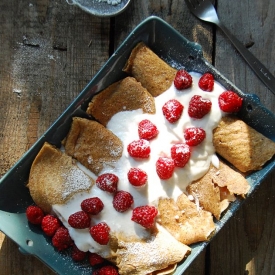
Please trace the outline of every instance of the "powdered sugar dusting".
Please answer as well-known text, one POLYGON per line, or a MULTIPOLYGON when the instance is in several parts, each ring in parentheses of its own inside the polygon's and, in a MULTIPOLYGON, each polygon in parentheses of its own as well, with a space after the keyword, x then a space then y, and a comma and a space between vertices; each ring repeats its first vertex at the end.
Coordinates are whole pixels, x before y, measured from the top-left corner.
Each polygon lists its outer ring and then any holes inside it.
POLYGON ((139 263, 144 261, 144 256, 146 255, 148 261, 152 262, 153 264, 157 264, 162 261, 160 260, 161 254, 159 251, 160 247, 157 242, 154 242, 154 238, 152 238, 152 239, 146 242, 134 242, 136 243, 121 242, 122 247, 126 247, 127 255, 131 257, 134 257, 135 261, 135 262, 139 263))
POLYGON ((106 2, 108 4, 112 5, 116 5, 121 3, 121 0, 97 0, 97 2, 106 2))
POLYGON ((73 167, 69 172, 68 174, 64 174, 62 175, 65 181, 63 185, 63 189, 62 198, 65 199, 75 193, 81 191, 87 190, 92 186, 91 181, 87 175, 81 170, 76 167, 73 167))

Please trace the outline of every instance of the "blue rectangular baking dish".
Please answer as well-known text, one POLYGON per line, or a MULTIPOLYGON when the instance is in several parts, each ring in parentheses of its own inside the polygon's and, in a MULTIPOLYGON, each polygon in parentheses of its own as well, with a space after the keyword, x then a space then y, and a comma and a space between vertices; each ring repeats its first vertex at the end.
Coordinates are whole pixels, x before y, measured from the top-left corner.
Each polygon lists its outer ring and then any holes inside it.
MULTIPOLYGON (((72 117, 77 116, 86 117, 85 111, 88 103, 93 95, 105 88, 114 82, 126 76, 122 71, 132 49, 138 42, 143 41, 157 54, 167 62, 177 69, 184 68, 189 71, 195 71, 200 73, 211 72, 220 83, 227 89, 233 90, 244 98, 243 108, 239 114, 240 118, 260 132, 275 141, 275 116, 263 106, 256 95, 244 93, 222 75, 210 64, 203 57, 201 45, 189 41, 163 20, 155 16, 151 16, 142 22, 134 29, 101 69, 71 104, 44 134, 0 180, 0 230, 16 243, 22 253, 30 254, 36 257, 58 274, 91 274, 92 269, 88 263, 80 264, 73 262, 68 254, 57 252, 53 247, 49 238, 45 237, 40 229, 29 224, 25 216, 26 207, 33 203, 32 199, 26 186, 32 162, 45 141, 58 146, 66 135, 71 123, 72 117)), ((252 187, 248 196, 254 191, 274 168, 275 162, 274 158, 266 164, 262 170, 253 173, 247 178, 252 187)), ((183 274, 192 261, 201 253, 208 243, 202 242, 191 246, 192 252, 185 261, 179 264, 174 274, 176 275, 183 274)), ((226 222, 236 211, 245 200, 236 200, 225 213, 220 221, 216 222, 217 228, 216 235, 226 222)))

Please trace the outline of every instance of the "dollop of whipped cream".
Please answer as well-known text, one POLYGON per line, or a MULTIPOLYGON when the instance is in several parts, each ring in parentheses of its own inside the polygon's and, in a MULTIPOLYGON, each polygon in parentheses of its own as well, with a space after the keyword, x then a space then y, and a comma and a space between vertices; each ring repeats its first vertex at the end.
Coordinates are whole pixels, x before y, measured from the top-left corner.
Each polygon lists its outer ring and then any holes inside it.
MULTIPOLYGON (((200 89, 198 84, 201 74, 192 72, 193 83, 190 88, 180 91, 175 88, 173 83, 167 91, 155 98, 156 114, 144 114, 142 110, 126 111, 120 112, 113 116, 107 125, 107 128, 120 138, 124 145, 124 150, 122 156, 118 162, 113 166, 106 165, 101 173, 114 173, 119 179, 118 190, 122 190, 130 192, 134 198, 133 208, 144 205, 157 205, 159 198, 163 197, 176 198, 184 192, 186 188, 191 182, 200 178, 207 172, 211 163, 217 167, 218 162, 212 141, 213 136, 212 131, 217 126, 223 115, 218 104, 218 97, 226 89, 215 81, 213 92, 207 92, 200 89), (183 130, 189 127, 200 127, 204 129, 206 133, 206 137, 204 141, 197 146, 191 147, 191 156, 189 161, 184 168, 175 167, 173 176, 167 180, 161 180, 156 173, 156 161, 161 156, 170 157, 171 145, 178 143, 184 143, 184 137, 183 130), (159 132, 158 136, 150 141, 151 153, 149 159, 135 159, 130 156, 127 151, 127 145, 133 141, 139 139, 138 132, 138 123, 144 119, 148 119, 157 126, 159 132), (200 95, 202 98, 211 100, 212 104, 211 111, 201 119, 194 119, 189 117, 188 112, 188 108, 189 102, 194 95, 200 95), (165 118, 162 111, 162 107, 169 99, 177 99, 184 107, 181 118, 175 123, 171 124, 165 118), (147 172, 148 180, 146 185, 138 188, 131 185, 128 180, 127 173, 131 167, 137 167, 147 172)), ((123 213, 119 213, 113 207, 112 203, 113 195, 100 189, 94 184, 89 193, 85 192, 77 194, 69 201, 64 205, 54 205, 53 209, 63 223, 69 230, 71 236, 80 250, 94 252, 106 257, 110 256, 110 249, 108 245, 101 245, 95 242, 90 235, 89 229, 73 229, 68 223, 68 219, 71 214, 81 210, 80 204, 84 199, 92 197, 98 197, 104 202, 104 208, 101 213, 92 217, 92 225, 103 221, 107 223, 113 233, 119 233, 129 237, 134 236, 141 239, 149 236, 149 232, 145 229, 131 220, 132 212, 132 208, 123 213)), ((96 180, 96 176, 81 165, 79 165, 87 174, 96 180)))

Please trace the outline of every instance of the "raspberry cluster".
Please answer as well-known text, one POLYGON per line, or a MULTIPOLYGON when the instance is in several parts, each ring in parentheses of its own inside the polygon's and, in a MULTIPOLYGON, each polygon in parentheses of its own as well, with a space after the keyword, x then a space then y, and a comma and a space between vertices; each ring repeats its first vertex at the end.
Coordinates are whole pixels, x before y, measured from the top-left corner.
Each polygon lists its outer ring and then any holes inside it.
MULTIPOLYGON (((190 127, 183 130, 183 142, 172 146, 170 156, 160 156, 156 163, 156 171, 160 179, 166 180, 172 177, 174 172, 175 167, 184 167, 188 162, 191 155, 191 151, 190 147, 197 146, 203 142, 206 137, 206 133, 204 129, 199 127, 190 127)), ((136 159, 146 159, 150 157, 151 150, 150 145, 150 141, 156 137, 159 133, 157 126, 147 119, 139 122, 138 129, 139 139, 132 142, 126 147, 130 156, 136 159)), ((204 98, 200 95, 193 95, 188 105, 188 115, 193 119, 201 119, 205 116, 210 113, 212 106, 211 100, 204 98)), ((220 109, 224 112, 234 113, 239 111, 242 105, 242 98, 232 91, 225 91, 219 96, 218 101, 220 109)), ((181 118, 184 108, 184 107, 177 99, 169 99, 162 107, 163 114, 168 123, 174 124, 181 118)), ((174 81, 175 86, 180 92, 189 88, 193 85, 192 77, 186 70, 179 70, 176 74, 174 81)), ((135 186, 141 186, 145 184, 147 180, 147 173, 138 168, 131 168, 127 175, 130 183, 135 186)), ((204 73, 199 80, 198 85, 200 89, 206 92, 212 92, 214 87, 214 76, 210 73, 204 73)))
MULTIPOLYGON (((58 218, 54 216, 49 214, 45 214, 41 208, 35 205, 29 205, 26 210, 26 216, 29 222, 30 223, 35 225, 40 226, 45 235, 51 237, 53 246, 59 251, 63 251, 70 248, 70 254, 72 258, 75 262, 81 262, 87 260, 91 266, 97 268, 92 274, 105 275, 109 274, 112 275, 117 275, 119 274, 116 267, 112 266, 99 255, 96 253, 86 252, 79 250, 70 236, 68 229, 64 226, 58 218), (100 265, 105 262, 106 262, 104 267, 100 267, 100 265)), ((81 205, 85 208, 87 208, 90 214, 95 215, 99 213, 102 209, 103 205, 101 201, 97 198, 92 198, 83 201, 81 205)), ((84 211, 80 211, 75 213, 71 215, 69 220, 73 224, 75 228, 81 228, 87 225, 87 217, 84 211)), ((95 232, 96 237, 94 238, 99 238, 101 243, 101 240, 105 240, 105 228, 106 226, 102 223, 91 228, 91 232, 95 232), (103 234, 98 234, 100 232, 103 234)))
MULTIPOLYGON (((107 173, 99 176, 96 181, 97 186, 104 191, 110 192, 110 190, 114 190, 110 193, 113 193, 113 205, 114 209, 118 212, 124 212, 130 209, 134 202, 134 198, 129 192, 121 190, 117 191, 118 183, 118 179, 116 175, 107 173)), ((157 217, 157 209, 153 206, 144 205, 141 209, 137 207, 132 210, 132 220, 145 228, 149 228, 154 226, 156 215, 157 217), (150 208, 156 209, 153 211, 147 211, 144 219, 135 219, 135 215, 145 209, 152 209, 150 208)), ((130 183, 134 186, 139 187, 143 185, 147 182, 147 174, 142 170, 138 168, 131 168, 128 173, 128 178, 130 183)), ((105 240, 109 238, 107 233, 105 234, 105 232, 109 233, 110 229, 106 227, 96 228, 91 234, 94 239, 101 244, 104 244, 100 242, 101 235, 105 235, 105 240)), ((136 151, 140 152, 143 150, 147 151, 145 146, 143 142, 140 146, 135 144, 135 148, 131 148, 130 152, 136 151)), ((140 141, 148 141, 142 139, 140 141)))

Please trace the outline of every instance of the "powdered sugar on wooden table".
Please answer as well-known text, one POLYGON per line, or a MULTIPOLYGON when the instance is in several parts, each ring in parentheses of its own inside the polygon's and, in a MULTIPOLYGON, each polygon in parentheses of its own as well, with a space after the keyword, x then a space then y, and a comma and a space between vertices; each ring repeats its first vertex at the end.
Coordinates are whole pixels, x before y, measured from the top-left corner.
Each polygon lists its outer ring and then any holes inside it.
POLYGON ((121 0, 95 0, 98 2, 106 2, 107 4, 116 5, 121 3, 121 0))

